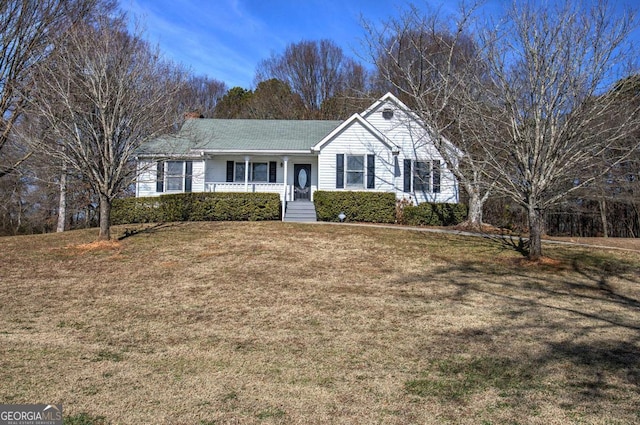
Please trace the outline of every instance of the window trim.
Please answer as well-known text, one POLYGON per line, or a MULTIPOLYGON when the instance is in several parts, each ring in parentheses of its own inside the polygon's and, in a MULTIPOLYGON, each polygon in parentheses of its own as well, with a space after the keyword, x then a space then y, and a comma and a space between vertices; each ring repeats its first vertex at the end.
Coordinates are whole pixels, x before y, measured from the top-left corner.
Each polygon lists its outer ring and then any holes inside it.
POLYGON ((375 185, 376 174, 375 169, 376 157, 375 153, 337 153, 335 167, 336 172, 335 189, 355 189, 376 190, 376 183, 375 185), (360 168, 349 168, 350 164, 352 167, 354 163, 350 163, 350 159, 355 157, 359 158, 360 168), (358 173, 360 177, 357 183, 350 182, 351 178, 358 173))
POLYGON ((166 166, 165 167, 165 192, 169 193, 171 192, 176 193, 180 192, 184 192, 185 186, 185 176, 186 174, 185 169, 185 165, 186 161, 173 160, 169 161, 165 161, 166 166), (179 162, 181 169, 180 174, 172 174, 170 171, 170 163, 178 164, 179 162), (180 184, 180 189, 170 189, 170 178, 177 181, 179 178, 180 184))
POLYGON ((358 188, 366 188, 366 154, 345 154, 345 187, 358 188), (360 169, 356 169, 350 168, 350 158, 359 158, 361 163, 360 169), (360 174, 361 180, 357 183, 350 183, 349 176, 356 173, 360 174))

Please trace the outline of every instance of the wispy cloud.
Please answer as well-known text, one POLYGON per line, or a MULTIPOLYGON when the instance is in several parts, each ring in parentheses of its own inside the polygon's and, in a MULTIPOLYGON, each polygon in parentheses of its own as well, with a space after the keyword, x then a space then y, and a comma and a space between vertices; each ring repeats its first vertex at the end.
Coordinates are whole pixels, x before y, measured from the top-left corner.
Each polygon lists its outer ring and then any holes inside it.
POLYGON ((262 58, 257 56, 264 53, 264 44, 269 38, 263 22, 250 14, 238 0, 228 0, 212 3, 191 0, 180 2, 165 0, 154 1, 148 0, 133 0, 128 8, 129 12, 142 21, 148 38, 153 44, 157 43, 166 56, 192 69, 196 74, 205 75, 224 81, 230 86, 237 85, 248 86, 253 79, 256 63, 262 58))

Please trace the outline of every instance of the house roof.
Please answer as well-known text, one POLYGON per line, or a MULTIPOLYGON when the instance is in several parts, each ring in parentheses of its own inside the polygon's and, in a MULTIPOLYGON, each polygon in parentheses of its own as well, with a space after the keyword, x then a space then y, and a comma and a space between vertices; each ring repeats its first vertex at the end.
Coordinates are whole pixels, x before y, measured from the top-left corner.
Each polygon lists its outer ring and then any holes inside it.
POLYGON ((316 120, 268 120, 246 119, 188 119, 184 124, 178 134, 172 137, 163 137, 144 145, 140 151, 141 155, 165 154, 170 152, 176 155, 204 152, 245 152, 258 151, 281 152, 310 152, 311 148, 342 123, 342 121, 316 120))

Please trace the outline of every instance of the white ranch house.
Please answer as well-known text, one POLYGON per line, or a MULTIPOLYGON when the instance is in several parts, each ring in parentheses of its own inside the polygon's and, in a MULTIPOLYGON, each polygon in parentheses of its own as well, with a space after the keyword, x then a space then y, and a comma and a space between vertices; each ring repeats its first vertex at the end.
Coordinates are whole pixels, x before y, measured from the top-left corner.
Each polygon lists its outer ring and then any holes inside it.
POLYGON ((138 156, 139 175, 136 184, 136 196, 144 197, 183 192, 271 192, 280 194, 284 206, 283 215, 295 206, 312 206, 314 191, 364 191, 395 192, 397 199, 406 198, 417 204, 423 202, 442 202, 457 203, 459 199, 457 182, 412 112, 389 92, 363 112, 355 114, 345 121, 309 120, 187 119, 177 135, 156 140, 144 146, 138 156))

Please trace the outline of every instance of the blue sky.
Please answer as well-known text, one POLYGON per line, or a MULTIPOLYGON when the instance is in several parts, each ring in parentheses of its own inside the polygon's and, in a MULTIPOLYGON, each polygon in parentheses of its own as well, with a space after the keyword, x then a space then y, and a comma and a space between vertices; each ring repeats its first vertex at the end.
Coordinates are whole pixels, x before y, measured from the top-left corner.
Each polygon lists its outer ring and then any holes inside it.
POLYGON ((288 44, 306 40, 330 39, 338 44, 346 54, 362 62, 355 52, 361 50, 364 33, 361 23, 361 18, 377 23, 396 14, 406 2, 389 0, 247 0, 121 0, 121 7, 140 20, 148 41, 158 45, 165 56, 190 68, 198 75, 205 75, 223 81, 230 87, 239 86, 252 89, 256 65, 274 53, 281 53, 288 44))
MULTIPOLYGON (((121 0, 120 7, 139 20, 149 41, 159 47, 166 57, 188 67, 197 75, 205 75, 224 82, 230 87, 252 88, 256 65, 273 54, 282 53, 286 45, 304 40, 330 39, 342 47, 344 53, 364 63, 357 53, 362 50, 362 44, 365 33, 362 27, 362 18, 375 24, 397 15, 408 2, 403 0, 121 0)), ((433 5, 448 15, 447 7, 455 8, 456 1, 432 0, 433 5)), ((497 10, 501 4, 509 4, 509 0, 488 0, 485 11, 497 10)), ((611 2, 616 5, 634 3, 620 0, 611 2)), ((416 4, 425 4, 424 0, 414 0, 416 4)))

